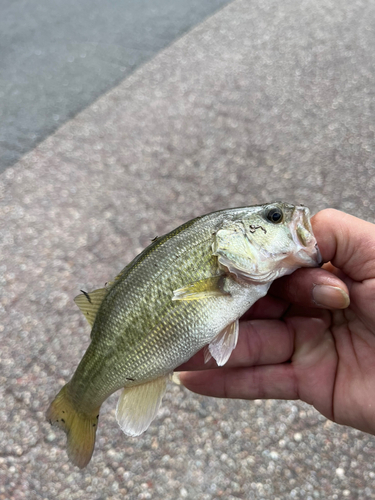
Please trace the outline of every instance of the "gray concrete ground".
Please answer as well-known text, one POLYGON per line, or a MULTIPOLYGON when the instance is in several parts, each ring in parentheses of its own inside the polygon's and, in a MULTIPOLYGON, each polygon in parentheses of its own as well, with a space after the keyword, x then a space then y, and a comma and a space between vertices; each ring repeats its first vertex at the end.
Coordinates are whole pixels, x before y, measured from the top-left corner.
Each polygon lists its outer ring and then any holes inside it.
POLYGON ((177 386, 170 387, 158 418, 141 438, 124 437, 114 420, 115 396, 104 405, 94 457, 88 468, 81 472, 67 461, 64 436, 45 423, 44 413, 51 398, 72 373, 89 342, 89 329, 72 300, 80 288, 99 288, 155 237, 196 215, 224 207, 264 202, 275 199, 303 202, 315 211, 330 205, 374 222, 374 133, 375 57, 374 6, 360 1, 318 0, 312 1, 236 0, 158 55, 60 129, 1 175, 1 296, 0 499, 218 499, 375 499, 375 437, 330 423, 309 406, 298 402, 225 401, 196 396, 177 386))
POLYGON ((24 154, 64 123, 134 71, 139 66, 207 16, 226 4, 229 0, 106 0, 63 0, 20 0, 0 1, 1 14, 0 19, 0 172, 6 167, 13 164, 24 154))

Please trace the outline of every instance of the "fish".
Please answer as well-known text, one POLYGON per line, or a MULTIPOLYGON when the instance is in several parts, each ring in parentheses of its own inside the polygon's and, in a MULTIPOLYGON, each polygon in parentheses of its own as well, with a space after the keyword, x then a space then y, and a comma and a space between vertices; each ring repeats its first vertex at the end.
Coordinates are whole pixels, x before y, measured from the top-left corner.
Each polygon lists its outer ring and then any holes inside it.
POLYGON ((212 356, 220 367, 225 365, 237 343, 239 332, 239 319, 257 300, 266 295, 273 281, 302 267, 316 267, 321 264, 321 258, 310 220, 310 212, 307 207, 280 202, 220 210, 190 220, 167 234, 157 238, 104 287, 90 292, 83 292, 74 299, 91 326, 91 341, 70 381, 60 390, 47 411, 47 419, 51 424, 64 430, 67 435, 67 452, 71 462, 82 469, 90 462, 94 450, 100 407, 111 394, 121 389, 115 416, 122 431, 129 436, 138 436, 146 430, 157 415, 168 380, 175 369, 204 347, 206 363, 212 356))

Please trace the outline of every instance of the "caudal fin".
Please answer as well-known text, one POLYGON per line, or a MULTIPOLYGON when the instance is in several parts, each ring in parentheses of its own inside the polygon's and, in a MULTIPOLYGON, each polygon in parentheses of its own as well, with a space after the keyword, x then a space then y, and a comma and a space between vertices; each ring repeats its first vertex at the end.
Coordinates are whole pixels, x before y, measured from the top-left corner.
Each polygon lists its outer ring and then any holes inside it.
POLYGON ((68 384, 66 384, 60 391, 48 409, 46 416, 48 421, 54 426, 63 429, 67 436, 67 452, 70 459, 75 465, 82 469, 88 464, 93 453, 99 414, 99 408, 90 415, 79 412, 75 409, 69 397, 68 384))

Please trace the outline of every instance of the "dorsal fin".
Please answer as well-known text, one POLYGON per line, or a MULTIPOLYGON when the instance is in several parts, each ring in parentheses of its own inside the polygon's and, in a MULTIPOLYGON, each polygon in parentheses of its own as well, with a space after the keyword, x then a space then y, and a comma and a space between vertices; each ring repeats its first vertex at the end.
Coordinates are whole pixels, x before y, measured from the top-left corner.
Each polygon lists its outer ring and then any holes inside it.
POLYGON ((103 300, 108 291, 108 288, 101 288, 92 291, 88 293, 81 290, 82 294, 78 295, 73 299, 86 318, 89 324, 93 326, 96 316, 96 315, 103 300))

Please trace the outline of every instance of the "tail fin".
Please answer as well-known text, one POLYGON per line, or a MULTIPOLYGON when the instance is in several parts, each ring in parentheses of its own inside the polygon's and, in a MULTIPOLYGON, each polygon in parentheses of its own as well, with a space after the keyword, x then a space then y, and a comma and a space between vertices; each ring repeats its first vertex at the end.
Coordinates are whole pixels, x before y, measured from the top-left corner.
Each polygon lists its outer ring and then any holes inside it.
POLYGON ((69 396, 68 385, 67 383, 60 391, 51 404, 46 415, 47 419, 51 424, 64 430, 67 435, 67 452, 70 459, 75 465, 82 469, 88 464, 93 453, 99 414, 99 408, 91 414, 86 414, 76 410, 69 396))

